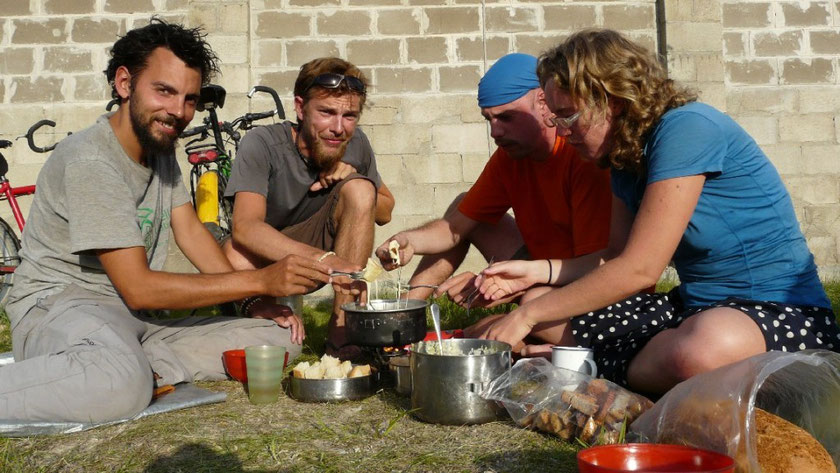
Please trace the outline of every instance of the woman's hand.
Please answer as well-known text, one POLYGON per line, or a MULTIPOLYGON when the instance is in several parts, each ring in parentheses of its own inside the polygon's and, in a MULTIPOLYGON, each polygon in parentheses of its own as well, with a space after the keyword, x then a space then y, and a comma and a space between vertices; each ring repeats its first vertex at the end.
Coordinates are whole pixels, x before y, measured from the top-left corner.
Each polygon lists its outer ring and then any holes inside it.
POLYGON ((537 283, 547 281, 549 270, 547 260, 528 261, 520 260, 511 260, 496 263, 485 269, 481 274, 479 290, 485 299, 489 301, 495 301, 512 294, 520 293, 537 283))
POLYGON ((520 308, 500 318, 485 329, 478 338, 501 341, 509 344, 515 348, 532 330, 536 323, 532 321, 528 318, 526 311, 522 305, 520 308))

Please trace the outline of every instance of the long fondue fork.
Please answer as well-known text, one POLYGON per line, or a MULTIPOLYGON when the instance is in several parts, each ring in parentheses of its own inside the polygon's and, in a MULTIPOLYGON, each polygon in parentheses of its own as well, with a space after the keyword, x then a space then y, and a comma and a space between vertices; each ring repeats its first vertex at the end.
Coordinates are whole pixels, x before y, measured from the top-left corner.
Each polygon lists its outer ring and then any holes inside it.
POLYGON ((443 355, 443 351, 441 337, 441 333, 440 314, 439 307, 437 303, 433 303, 431 306, 431 311, 434 327, 436 333, 438 344, 439 351, 439 355, 443 355))
MULTIPOLYGON (((466 299, 466 312, 467 318, 469 321, 469 314, 470 308, 475 299, 479 293, 479 287, 474 287, 473 291, 470 294, 466 299)), ((488 263, 488 267, 492 265, 494 262, 495 257, 493 255, 488 263)))

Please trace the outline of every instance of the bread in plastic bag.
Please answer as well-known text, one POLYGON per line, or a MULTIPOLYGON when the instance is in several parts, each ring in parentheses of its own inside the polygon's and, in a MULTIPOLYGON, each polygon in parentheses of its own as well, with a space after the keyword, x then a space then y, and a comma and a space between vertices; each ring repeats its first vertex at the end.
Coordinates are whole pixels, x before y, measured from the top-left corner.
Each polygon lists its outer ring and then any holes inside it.
POLYGON ((756 411, 758 407, 805 430, 822 445, 837 465, 840 458, 840 354, 824 350, 807 350, 794 353, 771 351, 691 378, 677 385, 667 393, 648 411, 631 424, 628 436, 641 441, 682 444, 717 451, 735 458, 739 472, 761 472, 756 443, 756 411))
POLYGON ((648 399, 628 391, 605 379, 598 379, 582 373, 554 366, 544 358, 520 359, 511 369, 491 382, 480 395, 486 399, 499 401, 518 425, 552 434, 566 440, 579 439, 588 444, 607 444, 619 442, 622 430, 653 404, 648 399))

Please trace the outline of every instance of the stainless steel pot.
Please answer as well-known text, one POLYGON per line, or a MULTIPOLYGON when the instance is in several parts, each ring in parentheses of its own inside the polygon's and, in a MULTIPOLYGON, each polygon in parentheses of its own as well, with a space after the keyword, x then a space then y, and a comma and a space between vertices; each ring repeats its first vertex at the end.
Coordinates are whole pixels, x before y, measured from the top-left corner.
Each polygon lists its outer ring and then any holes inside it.
POLYGON ((483 399, 479 395, 486 385, 509 369, 511 364, 511 346, 503 342, 473 339, 442 339, 443 353, 463 353, 456 355, 446 355, 430 354, 425 351, 426 343, 416 343, 412 345, 411 364, 412 387, 411 396, 412 409, 417 409, 414 415, 425 422, 454 425, 486 423, 497 419, 504 413, 503 409, 494 402, 483 399), (483 350, 485 354, 469 354, 471 350, 483 350))
POLYGON ((426 335, 426 309, 428 302, 424 300, 381 299, 371 301, 370 306, 361 305, 355 302, 342 305, 345 315, 346 335, 349 342, 360 346, 389 347, 403 346, 423 339, 426 335))
POLYGON ((412 382, 410 364, 410 355, 404 356, 396 356, 389 359, 389 368, 394 384, 394 388, 397 393, 404 396, 410 395, 412 390, 412 382))
POLYGON ((307 402, 324 402, 365 399, 375 393, 376 387, 375 373, 367 376, 338 379, 306 379, 290 377, 290 396, 297 400, 307 402))

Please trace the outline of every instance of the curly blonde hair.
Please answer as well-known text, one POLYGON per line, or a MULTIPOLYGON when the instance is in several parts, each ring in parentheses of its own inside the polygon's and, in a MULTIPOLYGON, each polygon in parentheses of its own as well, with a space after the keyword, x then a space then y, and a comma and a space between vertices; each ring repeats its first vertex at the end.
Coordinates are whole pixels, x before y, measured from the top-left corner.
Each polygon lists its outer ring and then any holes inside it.
POLYGON ((588 107, 602 113, 607 110, 609 98, 617 99, 623 106, 623 111, 614 117, 613 149, 599 161, 599 166, 630 170, 636 173, 642 173, 644 169, 644 146, 650 132, 666 111, 696 100, 698 95, 689 89, 678 85, 667 77, 667 72, 655 55, 645 48, 627 39, 612 29, 586 29, 573 34, 558 46, 542 54, 539 60, 537 72, 542 88, 550 80, 554 80, 558 88, 568 92, 575 103, 584 103, 588 107))

